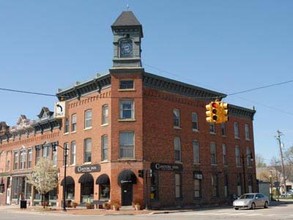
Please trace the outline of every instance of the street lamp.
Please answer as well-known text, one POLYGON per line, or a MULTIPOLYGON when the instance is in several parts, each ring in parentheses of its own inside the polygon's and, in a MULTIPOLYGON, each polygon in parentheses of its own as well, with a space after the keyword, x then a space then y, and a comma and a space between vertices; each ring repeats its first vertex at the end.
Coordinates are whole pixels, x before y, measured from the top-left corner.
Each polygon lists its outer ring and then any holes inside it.
POLYGON ((246 181, 245 166, 245 157, 246 159, 248 155, 251 162, 254 160, 252 154, 253 153, 250 153, 245 155, 243 153, 241 157, 242 161, 243 177, 244 189, 244 193, 246 193, 246 181))
POLYGON ((63 211, 67 211, 66 208, 66 198, 65 200, 66 194, 66 175, 67 159, 67 155, 68 157, 67 150, 68 150, 67 145, 64 147, 55 142, 56 143, 52 143, 52 147, 53 151, 56 151, 56 147, 61 147, 59 148, 63 149, 64 161, 64 174, 63 191, 63 211))
POLYGON ((270 198, 272 202, 273 200, 273 188, 272 173, 274 171, 270 170, 269 181, 270 179, 270 198))

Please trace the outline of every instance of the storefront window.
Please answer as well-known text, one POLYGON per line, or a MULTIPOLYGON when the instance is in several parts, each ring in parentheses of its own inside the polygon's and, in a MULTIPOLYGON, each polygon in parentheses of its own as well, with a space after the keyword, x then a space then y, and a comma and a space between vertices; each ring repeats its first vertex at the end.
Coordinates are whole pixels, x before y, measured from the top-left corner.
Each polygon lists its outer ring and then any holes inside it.
POLYGON ((100 195, 99 196, 100 200, 108 200, 110 197, 110 186, 105 184, 103 185, 99 185, 100 189, 99 188, 99 193, 100 195))

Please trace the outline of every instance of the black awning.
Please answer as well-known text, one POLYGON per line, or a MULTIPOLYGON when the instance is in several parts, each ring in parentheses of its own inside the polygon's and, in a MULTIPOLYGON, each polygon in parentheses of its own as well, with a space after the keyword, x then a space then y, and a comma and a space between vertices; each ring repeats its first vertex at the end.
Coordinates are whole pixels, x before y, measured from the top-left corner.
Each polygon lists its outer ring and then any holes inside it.
POLYGON ((94 182, 93 176, 92 175, 88 173, 85 173, 80 177, 78 182, 81 183, 85 183, 94 182))
POLYGON ((110 180, 108 175, 107 174, 103 174, 99 176, 96 181, 96 184, 105 185, 109 185, 110 184, 110 180))
POLYGON ((135 184, 137 183, 137 179, 135 174, 130 170, 125 170, 121 172, 118 177, 118 184, 128 183, 135 184))
MULTIPOLYGON (((66 185, 73 185, 75 183, 73 178, 70 176, 66 176, 66 185)), ((62 187, 64 184, 64 178, 61 182, 62 187)))

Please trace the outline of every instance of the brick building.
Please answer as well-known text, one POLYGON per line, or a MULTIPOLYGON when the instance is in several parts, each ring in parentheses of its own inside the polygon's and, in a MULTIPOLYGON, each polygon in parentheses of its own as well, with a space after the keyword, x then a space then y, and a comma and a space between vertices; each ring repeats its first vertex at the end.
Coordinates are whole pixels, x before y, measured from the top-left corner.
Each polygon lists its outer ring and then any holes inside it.
POLYGON ((117 202, 124 206, 131 205, 135 200, 150 208, 197 206, 207 204, 218 204, 228 202, 233 194, 239 195, 245 192, 257 191, 255 166, 251 159, 254 157, 253 118, 255 111, 234 105, 229 105, 229 121, 220 125, 207 123, 205 119, 205 105, 216 98, 225 98, 225 94, 176 81, 146 72, 141 64, 141 40, 143 36, 142 26, 131 11, 124 11, 112 25, 114 54, 113 64, 108 73, 58 92, 57 97, 65 109, 63 118, 54 117, 54 113, 46 107, 42 108, 37 120, 29 120, 22 114, 16 126, 9 127, 4 121, 0 125, 0 204, 19 203, 19 196, 23 195, 32 204, 39 204, 41 195, 26 181, 26 175, 30 173, 40 157, 50 158, 59 169, 58 176, 58 187, 47 195, 50 204, 60 206, 63 197, 62 192, 65 185, 66 198, 81 204, 96 200, 117 202), (64 153, 67 153, 66 182, 64 176, 64 153), (57 145, 57 150, 53 151, 53 145, 57 145))

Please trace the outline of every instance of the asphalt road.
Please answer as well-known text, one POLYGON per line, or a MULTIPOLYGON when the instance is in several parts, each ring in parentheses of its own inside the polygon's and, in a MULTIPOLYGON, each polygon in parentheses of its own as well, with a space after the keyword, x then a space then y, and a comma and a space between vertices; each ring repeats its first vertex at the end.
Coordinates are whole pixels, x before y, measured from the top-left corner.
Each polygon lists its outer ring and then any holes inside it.
POLYGON ((235 210, 231 207, 210 209, 206 209, 187 211, 173 211, 162 213, 155 212, 148 214, 122 214, 122 212, 114 214, 107 215, 103 214, 95 215, 74 215, 69 212, 35 212, 24 210, 7 208, 3 207, 0 208, 0 220, 57 220, 95 220, 125 220, 123 219, 132 220, 192 220, 196 219, 199 220, 224 220, 222 219, 229 220, 245 220, 249 219, 268 220, 293 220, 293 201, 291 202, 282 202, 276 203, 271 206, 267 209, 243 210, 235 210))

